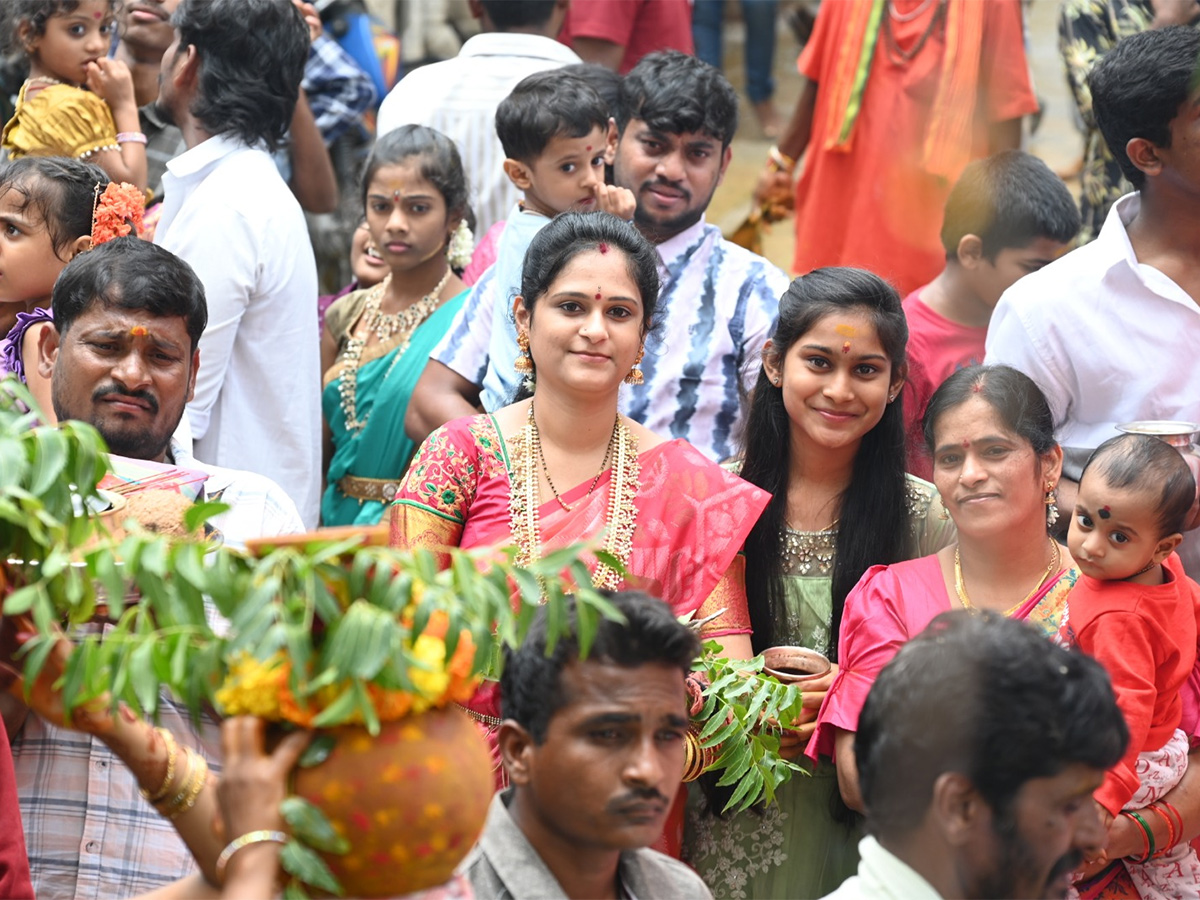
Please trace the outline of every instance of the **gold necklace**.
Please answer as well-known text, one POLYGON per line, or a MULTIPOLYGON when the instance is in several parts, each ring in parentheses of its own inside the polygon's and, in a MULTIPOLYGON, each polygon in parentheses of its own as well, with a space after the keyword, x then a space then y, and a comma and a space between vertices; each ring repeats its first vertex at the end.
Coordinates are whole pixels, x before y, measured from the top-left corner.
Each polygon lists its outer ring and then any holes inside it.
MULTIPOLYGON (((514 561, 517 565, 527 567, 540 555, 540 491, 536 455, 539 440, 536 423, 531 415, 520 433, 510 443, 510 523, 517 554, 514 561)), ((627 568, 632 550, 632 539, 636 525, 637 509, 635 504, 640 474, 640 463, 638 459, 638 441, 618 415, 614 430, 615 442, 610 438, 614 451, 606 520, 604 550, 627 568)), ((623 579, 617 571, 598 561, 592 577, 595 588, 614 590, 620 589, 623 579)))
MULTIPOLYGON (((546 464, 540 439, 540 433, 534 417, 534 405, 532 399, 528 411, 528 421, 534 425, 532 431, 534 448, 543 473, 557 502, 564 511, 572 511, 574 507, 569 505, 562 499, 553 482, 546 464)), ((591 483, 585 496, 591 496, 601 476, 607 467, 618 432, 620 421, 620 415, 618 411, 606 450, 598 471, 591 483)))
POLYGON ((350 336, 340 357, 342 367, 338 391, 347 431, 355 435, 364 429, 370 417, 370 412, 359 421, 357 414, 357 376, 363 353, 372 333, 379 337, 381 344, 387 344, 396 333, 402 336, 396 341, 398 349, 383 378, 384 382, 406 350, 416 329, 440 306, 440 295, 452 272, 448 271, 430 293, 397 314, 386 315, 381 312, 382 300, 393 278, 390 273, 375 287, 370 290, 365 301, 361 320, 364 324, 364 337, 350 336))
MULTIPOLYGON (((1006 617, 1010 616, 1031 599, 1043 586, 1047 580, 1061 563, 1061 550, 1058 544, 1052 538, 1048 540, 1052 548, 1053 558, 1042 577, 1030 592, 1022 600, 1015 604, 1003 613, 1006 617)), ((966 591, 962 572, 960 548, 956 546, 954 559, 955 587, 958 598, 965 609, 973 611, 978 611, 970 599, 966 591)))

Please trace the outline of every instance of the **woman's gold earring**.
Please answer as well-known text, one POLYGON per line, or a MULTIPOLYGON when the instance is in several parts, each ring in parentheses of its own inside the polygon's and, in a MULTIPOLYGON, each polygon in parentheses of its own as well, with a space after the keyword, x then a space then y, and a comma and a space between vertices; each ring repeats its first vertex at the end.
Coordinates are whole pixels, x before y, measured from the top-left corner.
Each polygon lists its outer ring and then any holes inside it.
POLYGON ((533 372, 533 365, 530 352, 530 340, 527 332, 522 331, 518 333, 517 340, 520 352, 517 358, 514 362, 514 370, 521 374, 528 374, 533 372))
POLYGON ((638 367, 644 356, 644 349, 640 347, 631 370, 622 381, 626 384, 636 386, 644 383, 644 376, 642 372, 638 367))

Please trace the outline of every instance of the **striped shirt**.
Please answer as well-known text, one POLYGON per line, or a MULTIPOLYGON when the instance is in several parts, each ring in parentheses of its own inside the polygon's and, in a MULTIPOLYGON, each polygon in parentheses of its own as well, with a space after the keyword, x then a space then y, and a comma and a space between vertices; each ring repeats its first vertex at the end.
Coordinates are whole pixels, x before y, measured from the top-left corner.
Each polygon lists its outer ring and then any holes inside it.
POLYGON ((376 131, 379 137, 407 123, 421 124, 446 134, 456 142, 471 189, 471 199, 477 222, 476 233, 482 235, 520 199, 520 194, 503 172, 502 163, 506 157, 495 131, 495 115, 498 105, 524 77, 541 71, 582 61, 572 50, 555 40, 543 36, 512 33, 486 33, 469 38, 456 58, 418 68, 404 77, 381 102, 376 131))
MULTIPOLYGON (((647 338, 641 367, 646 381, 641 386, 621 387, 620 408, 625 414, 663 436, 686 439, 714 461, 731 457, 741 413, 739 385, 753 385, 761 349, 774 326, 779 300, 790 282, 783 272, 763 258, 725 240, 718 228, 701 221, 657 246, 662 284, 652 333, 647 338)), ((430 355, 476 385, 488 385, 488 402, 514 394, 521 376, 512 368, 518 352, 510 316, 504 329, 492 327, 501 300, 495 287, 497 279, 484 273, 445 339, 430 355)))
MULTIPOLYGON (((33 885, 38 900, 72 900, 132 897, 196 872, 194 860, 169 821, 158 814, 140 795, 134 775, 104 744, 84 733, 59 729, 30 713, 11 747, 33 885)), ((241 549, 249 538, 303 531, 300 515, 285 492, 265 477, 199 463, 173 441, 172 453, 175 464, 208 472, 203 498, 228 504, 232 508, 211 519, 229 545, 241 549)), ((218 724, 205 714, 197 731, 191 723, 187 710, 162 696, 160 703, 160 722, 181 744, 202 753, 215 772, 220 772, 220 737, 218 724)), ((210 619, 217 617, 214 608, 207 606, 210 619)))

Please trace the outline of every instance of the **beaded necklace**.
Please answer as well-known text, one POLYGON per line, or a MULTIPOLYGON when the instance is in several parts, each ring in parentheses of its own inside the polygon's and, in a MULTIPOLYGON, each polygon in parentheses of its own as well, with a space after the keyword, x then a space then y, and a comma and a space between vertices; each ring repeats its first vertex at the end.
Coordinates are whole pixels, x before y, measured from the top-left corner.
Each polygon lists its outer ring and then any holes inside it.
MULTIPOLYGON (((536 421, 531 413, 522 431, 510 443, 510 524, 517 551, 515 564, 528 567, 540 555, 540 501, 539 478, 540 436, 536 421)), ((637 439, 618 415, 610 443, 613 461, 607 509, 604 550, 628 568, 637 513, 635 503, 640 473, 637 439)), ((597 589, 619 590, 623 580, 620 573, 599 561, 591 577, 597 589)))
POLYGON ((385 345, 397 335, 397 351, 384 377, 385 381, 408 347, 414 332, 440 305, 440 294, 452 273, 448 270, 431 292, 397 314, 382 314, 382 299, 392 280, 391 274, 369 292, 365 301, 361 321, 365 325, 363 337, 350 336, 340 358, 343 365, 338 389, 340 404, 344 414, 346 431, 353 433, 361 432, 369 420, 370 412, 359 421, 357 414, 357 376, 363 353, 372 333, 385 345))

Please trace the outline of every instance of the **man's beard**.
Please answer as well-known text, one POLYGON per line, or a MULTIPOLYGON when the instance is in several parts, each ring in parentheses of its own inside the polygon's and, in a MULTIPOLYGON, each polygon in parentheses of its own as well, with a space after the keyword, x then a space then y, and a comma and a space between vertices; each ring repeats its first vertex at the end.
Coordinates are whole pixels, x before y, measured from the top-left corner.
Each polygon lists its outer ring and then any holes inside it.
MULTIPOLYGON (((998 851, 994 866, 987 872, 972 878, 970 872, 960 883, 969 885, 967 896, 976 900, 1019 900, 1029 896, 1028 887, 1020 888, 1019 881, 1021 875, 1034 871, 1037 866, 1036 855, 1026 840, 1018 834, 1015 821, 1011 814, 996 817, 993 827, 998 846, 998 851)), ((1074 848, 1057 860, 1042 883, 1036 886, 1038 897, 1044 896, 1047 887, 1059 877, 1078 868, 1083 863, 1083 854, 1078 848, 1074 848)))

